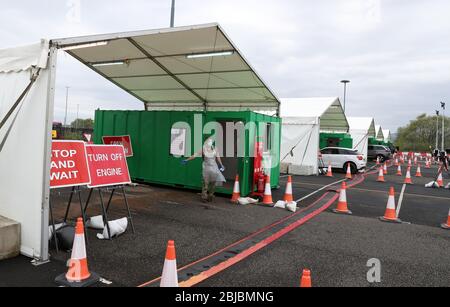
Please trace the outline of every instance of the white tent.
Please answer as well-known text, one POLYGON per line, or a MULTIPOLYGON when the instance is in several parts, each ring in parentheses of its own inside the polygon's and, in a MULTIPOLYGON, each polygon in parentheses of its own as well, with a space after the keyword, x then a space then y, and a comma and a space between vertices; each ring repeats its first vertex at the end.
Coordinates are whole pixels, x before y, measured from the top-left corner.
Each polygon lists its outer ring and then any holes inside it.
POLYGON ((48 261, 49 178, 57 51, 61 48, 93 70, 143 102, 147 110, 223 110, 227 111, 246 110, 279 113, 280 102, 217 23, 204 25, 58 39, 30 46, 0 50, 0 168, 2 172, 0 179, 0 214, 22 223, 22 253, 43 262, 48 261))
POLYGON ((389 129, 383 129, 384 142, 390 142, 392 141, 391 132, 389 129))
POLYGON ((0 178, 0 215, 13 219, 21 224, 21 253, 34 258, 47 260, 48 227, 42 225, 48 225, 49 171, 52 119, 53 109, 54 67, 56 58, 54 51, 50 51, 48 41, 42 41, 38 44, 15 48, 0 50, 0 169, 2 174, 0 178))
POLYGON ((385 138, 382 127, 380 125, 376 125, 375 127, 376 133, 376 140, 380 141, 384 141, 385 138))
POLYGON ((348 117, 347 119, 350 127, 349 132, 353 140, 353 148, 363 155, 367 161, 368 148, 369 142, 369 138, 376 138, 376 132, 375 128, 374 119, 369 117, 348 117))
POLYGON ((318 152, 319 152, 320 132, 343 133, 349 132, 349 125, 338 97, 331 97, 329 98, 305 98, 281 99, 282 130, 281 153, 281 171, 297 175, 317 175, 319 168, 318 152))

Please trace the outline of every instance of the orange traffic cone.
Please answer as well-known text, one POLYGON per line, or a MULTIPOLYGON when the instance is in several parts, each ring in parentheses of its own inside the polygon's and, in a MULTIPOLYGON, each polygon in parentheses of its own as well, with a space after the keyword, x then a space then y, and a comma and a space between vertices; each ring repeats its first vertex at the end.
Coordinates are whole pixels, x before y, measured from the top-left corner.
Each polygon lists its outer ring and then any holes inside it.
POLYGON ((419 163, 417 169, 417 171, 415 177, 422 177, 421 171, 421 167, 419 163))
POLYGON ((291 176, 288 176, 288 178, 285 192, 283 201, 284 200, 286 202, 292 202, 293 200, 293 193, 292 184, 292 180, 291 176))
POLYGON ((386 175, 388 174, 387 163, 386 161, 383 166, 383 174, 386 175))
POLYGON ((332 169, 331 164, 330 162, 328 168, 328 169, 326 177, 333 177, 332 169))
POLYGON ((263 203, 265 205, 272 205, 273 203, 272 195, 271 191, 270 176, 266 176, 265 191, 264 190, 263 203))
POLYGON ((393 165, 398 166, 399 166, 399 161, 397 157, 395 160, 395 164, 393 165))
POLYGON ((351 215, 352 213, 348 208, 346 193, 347 186, 345 180, 342 184, 342 187, 340 191, 339 201, 336 209, 333 210, 334 213, 345 214, 351 215))
POLYGON ((398 219, 396 211, 395 196, 395 192, 393 187, 391 187, 389 192, 389 196, 385 213, 384 217, 380 217, 381 222, 382 221, 389 222, 394 222, 398 223, 402 222, 398 219))
POLYGON ((350 179, 350 180, 352 179, 352 175, 350 163, 348 163, 347 171, 346 175, 346 179, 350 179))
POLYGON ((442 173, 442 171, 440 171, 438 177, 437 181, 439 188, 440 188, 444 187, 444 183, 442 173))
POLYGON ((300 283, 300 287, 303 288, 310 288, 312 287, 311 278, 311 274, 310 270, 306 269, 304 269, 302 275, 300 283))
POLYGON ((84 233, 84 226, 82 218, 78 218, 76 223, 75 234, 71 256, 71 258, 68 263, 69 268, 67 274, 62 274, 55 279, 55 282, 60 285, 71 287, 85 287, 93 285, 98 282, 100 278, 97 274, 93 272, 89 272, 87 258, 84 233))
POLYGON ((239 179, 239 175, 236 175, 235 182, 233 190, 232 199, 231 197, 231 202, 236 203, 237 203, 239 198, 240 198, 240 190, 239 179))
POLYGON ((385 182, 384 175, 383 167, 380 167, 379 169, 379 173, 377 181, 380 182, 385 182))
POLYGON ((444 229, 450 229, 450 209, 449 211, 447 221, 447 223, 446 224, 442 224, 441 227, 444 229))
POLYGON ((397 176, 402 176, 402 170, 401 165, 398 165, 397 175, 396 173, 397 176))
POLYGON ((431 167, 431 161, 428 159, 427 159, 425 167, 426 169, 430 169, 431 167))
POLYGON ((404 184, 408 184, 412 185, 413 183, 411 177, 411 167, 408 167, 405 179, 404 184))
POLYGON ((175 244, 173 240, 169 240, 167 246, 165 260, 164 265, 160 283, 160 287, 178 287, 178 279, 176 259, 175 244))

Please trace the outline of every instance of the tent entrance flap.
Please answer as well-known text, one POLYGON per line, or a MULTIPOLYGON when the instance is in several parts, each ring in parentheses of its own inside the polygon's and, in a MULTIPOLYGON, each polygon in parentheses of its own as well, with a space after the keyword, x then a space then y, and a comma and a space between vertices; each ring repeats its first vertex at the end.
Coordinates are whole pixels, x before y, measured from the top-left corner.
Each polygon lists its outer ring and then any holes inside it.
POLYGON ((218 24, 209 24, 196 26, 81 37, 51 40, 53 44, 61 48, 96 72, 115 84, 144 103, 146 110, 172 111, 177 110, 204 111, 271 111, 278 114, 280 104, 278 99, 244 57, 218 24))

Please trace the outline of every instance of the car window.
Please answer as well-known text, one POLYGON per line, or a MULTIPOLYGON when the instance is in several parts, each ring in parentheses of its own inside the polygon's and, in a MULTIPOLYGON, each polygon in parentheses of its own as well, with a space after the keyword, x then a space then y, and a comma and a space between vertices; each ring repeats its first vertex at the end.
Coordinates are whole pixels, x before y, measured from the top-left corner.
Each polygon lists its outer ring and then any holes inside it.
POLYGON ((323 149, 321 151, 322 154, 331 154, 331 149, 327 148, 323 149))
POLYGON ((339 154, 344 155, 357 155, 357 152, 352 150, 346 149, 339 149, 339 154))
POLYGON ((373 146, 369 146, 368 149, 369 150, 374 150, 374 147, 373 146))

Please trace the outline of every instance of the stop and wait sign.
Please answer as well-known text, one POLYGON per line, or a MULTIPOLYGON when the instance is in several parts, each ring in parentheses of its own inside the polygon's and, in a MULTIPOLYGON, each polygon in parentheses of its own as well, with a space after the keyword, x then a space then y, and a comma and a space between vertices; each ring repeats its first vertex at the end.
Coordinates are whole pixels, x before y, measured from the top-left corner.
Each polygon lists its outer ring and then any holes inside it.
POLYGON ((52 144, 51 167, 50 172, 50 187, 54 188, 69 187, 85 185, 91 188, 126 184, 131 183, 124 147, 116 145, 87 145, 81 141, 54 141, 52 144))

